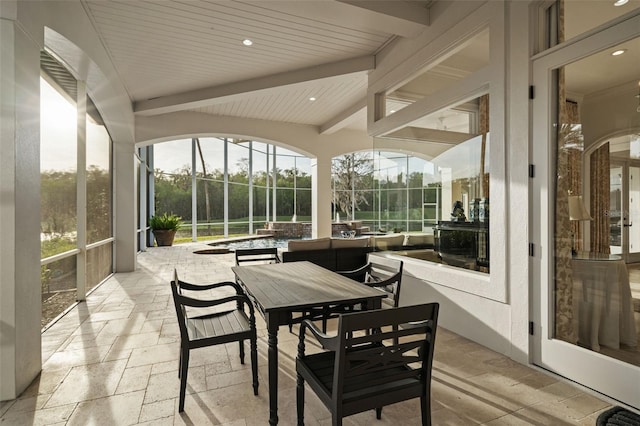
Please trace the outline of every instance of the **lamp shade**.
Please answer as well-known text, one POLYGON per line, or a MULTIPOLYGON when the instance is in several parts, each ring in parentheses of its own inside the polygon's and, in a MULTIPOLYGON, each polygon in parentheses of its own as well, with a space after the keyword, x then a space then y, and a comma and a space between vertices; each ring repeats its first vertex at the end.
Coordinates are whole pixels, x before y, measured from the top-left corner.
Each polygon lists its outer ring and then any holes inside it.
POLYGON ((590 214, 586 208, 583 201, 582 196, 578 195, 571 195, 568 197, 569 207, 569 216, 570 220, 575 220, 579 221, 584 220, 593 220, 590 214))

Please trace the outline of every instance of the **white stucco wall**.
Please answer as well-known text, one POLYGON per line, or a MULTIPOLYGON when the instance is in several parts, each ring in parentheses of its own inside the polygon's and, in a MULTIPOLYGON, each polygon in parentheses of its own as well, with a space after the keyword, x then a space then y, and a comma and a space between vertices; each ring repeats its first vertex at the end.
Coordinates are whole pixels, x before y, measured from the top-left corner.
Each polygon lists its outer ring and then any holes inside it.
POLYGON ((528 324, 529 320, 528 193, 528 161, 529 109, 528 100, 530 41, 528 2, 461 2, 435 5, 438 20, 416 40, 396 40, 391 51, 378 56, 376 70, 371 73, 369 87, 369 131, 376 135, 398 129, 413 120, 468 96, 475 96, 476 90, 486 84, 490 96, 491 154, 491 271, 490 275, 460 270, 442 265, 429 265, 413 259, 405 259, 406 281, 403 277, 401 304, 434 301, 441 303, 440 322, 442 326, 524 363, 529 362, 529 347, 528 324), (390 90, 407 81, 457 43, 476 33, 483 25, 490 28, 491 47, 489 68, 470 76, 468 81, 463 80, 458 86, 434 95, 379 121, 374 121, 375 94, 390 90))
POLYGON ((594 144, 615 136, 620 136, 640 132, 640 113, 636 111, 640 101, 636 96, 640 89, 638 80, 634 80, 621 85, 583 98, 580 107, 580 112, 586 152, 594 144))

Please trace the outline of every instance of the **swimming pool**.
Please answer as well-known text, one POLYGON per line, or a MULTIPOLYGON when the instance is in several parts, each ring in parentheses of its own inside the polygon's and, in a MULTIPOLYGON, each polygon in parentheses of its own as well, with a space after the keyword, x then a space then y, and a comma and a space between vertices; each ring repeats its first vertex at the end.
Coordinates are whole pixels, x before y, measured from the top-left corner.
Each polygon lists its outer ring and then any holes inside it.
POLYGON ((268 237, 270 238, 246 239, 242 240, 223 243, 215 244, 209 244, 216 247, 225 247, 232 251, 236 249, 266 248, 286 248, 288 244, 288 241, 296 238, 278 238, 268 237))

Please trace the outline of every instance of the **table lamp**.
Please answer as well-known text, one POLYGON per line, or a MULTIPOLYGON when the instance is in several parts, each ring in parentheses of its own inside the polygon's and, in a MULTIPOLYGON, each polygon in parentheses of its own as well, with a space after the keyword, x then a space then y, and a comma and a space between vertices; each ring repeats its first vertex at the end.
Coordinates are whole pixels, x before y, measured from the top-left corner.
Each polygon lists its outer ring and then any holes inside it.
MULTIPOLYGON (((593 219, 588 211, 585 206, 581 195, 569 195, 568 199, 569 205, 569 219, 572 221, 582 221, 593 220, 593 219)), ((575 235, 572 231, 572 254, 576 255, 577 253, 575 235)))

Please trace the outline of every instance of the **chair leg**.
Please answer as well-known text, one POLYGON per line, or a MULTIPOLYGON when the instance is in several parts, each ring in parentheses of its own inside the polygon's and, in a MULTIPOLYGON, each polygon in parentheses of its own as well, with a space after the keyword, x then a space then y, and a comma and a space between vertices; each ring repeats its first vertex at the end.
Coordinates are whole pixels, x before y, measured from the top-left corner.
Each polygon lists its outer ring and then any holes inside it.
POLYGON ((185 399, 187 379, 188 374, 189 352, 189 348, 183 348, 181 352, 180 384, 179 407, 179 412, 183 412, 184 410, 185 399))
POLYGON ((430 396, 428 392, 420 397, 421 409, 422 426, 431 426, 431 419, 430 400, 430 396))
POLYGON ((257 338, 255 334, 251 339, 250 344, 251 359, 251 363, 253 383, 254 395, 258 395, 258 388, 259 384, 258 377, 258 370, 257 347, 257 338))
POLYGON ((304 426, 304 379, 299 373, 297 376, 296 398, 297 416, 297 426, 304 426))
POLYGON ((379 421, 381 419, 382 411, 382 407, 379 407, 375 409, 376 411, 376 417, 379 421))
POLYGON ((242 364, 246 363, 245 362, 245 355, 244 340, 240 340, 239 343, 239 352, 241 363, 242 364))

